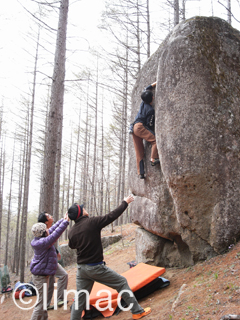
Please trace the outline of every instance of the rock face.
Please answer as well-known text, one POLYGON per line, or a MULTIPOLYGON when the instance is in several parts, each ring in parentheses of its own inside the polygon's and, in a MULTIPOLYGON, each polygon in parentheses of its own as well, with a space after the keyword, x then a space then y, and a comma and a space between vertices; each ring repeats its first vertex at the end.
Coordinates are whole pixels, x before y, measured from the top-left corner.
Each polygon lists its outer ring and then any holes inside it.
POLYGON ((122 239, 122 235, 120 234, 117 235, 105 236, 101 238, 103 248, 105 248, 112 244, 113 244, 121 240, 122 239))
POLYGON ((166 265, 170 267, 176 266, 189 265, 189 254, 181 254, 184 252, 180 252, 176 243, 153 234, 149 232, 142 228, 138 228, 136 232, 136 237, 135 239, 136 243, 142 243, 136 246, 136 259, 137 263, 141 262, 146 263, 153 265, 160 265, 158 266, 166 265))
MULTIPOLYGON (((132 206, 132 220, 159 238, 159 244, 154 262, 163 266, 186 266, 211 257, 226 250, 228 245, 238 240, 240 236, 240 82, 240 33, 223 20, 217 18, 197 17, 177 25, 156 52, 144 66, 134 88, 132 98, 132 121, 139 109, 141 91, 149 84, 157 80, 155 96, 155 110, 156 114, 155 127, 156 137, 160 160, 160 167, 150 167, 150 145, 146 144, 145 166, 147 178, 143 181, 137 178, 135 152, 131 138, 129 146, 130 188, 137 197, 132 206)), ((142 242, 137 240, 137 252, 141 251, 142 242)), ((148 237, 144 231, 139 232, 142 237, 148 237)), ((143 259, 139 253, 137 259, 143 259)))
POLYGON ((60 249, 63 262, 64 267, 77 263, 77 250, 73 250, 67 245, 69 244, 62 244, 61 246, 60 244, 60 249))

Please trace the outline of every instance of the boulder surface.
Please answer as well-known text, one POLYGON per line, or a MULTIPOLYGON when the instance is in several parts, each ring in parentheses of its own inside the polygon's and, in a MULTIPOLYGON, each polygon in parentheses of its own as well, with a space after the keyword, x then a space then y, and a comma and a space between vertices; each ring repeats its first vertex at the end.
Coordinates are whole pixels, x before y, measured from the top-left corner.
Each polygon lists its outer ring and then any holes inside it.
MULTIPOLYGON (((211 17, 196 17, 177 25, 157 50, 144 65, 134 88, 132 96, 132 121, 139 108, 141 91, 149 84, 157 80, 155 96, 155 131, 161 166, 151 167, 149 162, 151 146, 147 143, 145 155, 146 179, 139 181, 136 170, 135 153, 131 137, 129 142, 130 168, 129 182, 132 192, 137 196, 132 205, 132 220, 149 232, 168 241, 159 241, 161 259, 154 257, 157 265, 160 261, 163 266, 175 265, 182 266, 190 265, 223 252, 240 237, 240 122, 240 32, 234 29, 224 20, 211 17), (173 253, 169 259, 169 252, 173 253)), ((142 242, 137 241, 137 252, 141 252, 142 242)))
MULTIPOLYGON (((77 251, 76 249, 72 249, 67 245, 69 244, 64 244, 60 245, 61 256, 62 256, 64 266, 67 266, 77 263, 77 251)), ((101 239, 103 249, 104 249, 113 244, 121 240, 122 239, 122 235, 120 234, 116 234, 118 235, 102 236, 101 239)))

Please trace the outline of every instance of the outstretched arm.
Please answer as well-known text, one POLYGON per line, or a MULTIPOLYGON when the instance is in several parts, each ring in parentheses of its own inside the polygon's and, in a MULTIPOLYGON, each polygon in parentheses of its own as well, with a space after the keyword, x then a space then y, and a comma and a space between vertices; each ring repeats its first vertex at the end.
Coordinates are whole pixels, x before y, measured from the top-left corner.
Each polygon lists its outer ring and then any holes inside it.
POLYGON ((157 81, 153 83, 146 87, 145 90, 151 90, 156 86, 157 82, 157 81))
POLYGON ((94 217, 94 219, 98 219, 99 220, 98 222, 99 228, 102 228, 113 222, 115 220, 123 213, 131 202, 135 200, 134 199, 133 195, 130 195, 123 200, 125 201, 122 201, 121 205, 111 212, 104 216, 94 217))
POLYGON ((129 197, 124 198, 124 202, 125 200, 128 204, 134 201, 134 197, 132 194, 128 196, 129 197))

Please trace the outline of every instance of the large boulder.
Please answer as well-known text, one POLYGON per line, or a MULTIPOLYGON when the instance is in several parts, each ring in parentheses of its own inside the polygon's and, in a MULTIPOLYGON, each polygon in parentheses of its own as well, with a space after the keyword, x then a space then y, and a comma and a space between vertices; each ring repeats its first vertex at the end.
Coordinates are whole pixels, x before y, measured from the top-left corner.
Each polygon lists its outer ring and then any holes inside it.
POLYGON ((187 247, 185 246, 179 250, 179 246, 175 242, 165 239, 154 234, 149 232, 142 228, 137 228, 136 232, 136 236, 135 240, 137 244, 140 243, 142 244, 136 246, 136 259, 137 263, 143 262, 151 265, 168 266, 168 267, 181 266, 192 264, 191 258, 191 254, 187 247))
MULTIPOLYGON (((60 246, 60 250, 64 266, 68 266, 77 263, 77 251, 76 249, 72 249, 67 245, 69 244, 63 244, 61 245, 60 246)), ((117 234, 115 235, 105 236, 101 237, 101 240, 103 248, 104 249, 113 244, 121 240, 122 239, 122 235, 121 234, 117 234)))
POLYGON ((105 248, 121 240, 122 239, 122 235, 120 234, 116 234, 118 235, 103 236, 101 239, 103 248, 105 248))
POLYGON ((70 265, 78 263, 77 262, 77 251, 75 248, 74 250, 69 247, 68 244, 64 244, 60 245, 60 250, 63 263, 64 268, 65 267, 70 265))
MULTIPOLYGON (((188 265, 213 256, 226 250, 228 245, 238 240, 240 236, 240 132, 240 33, 223 20, 218 18, 196 17, 177 25, 155 53, 144 66, 134 88, 132 98, 132 120, 137 113, 140 103, 140 95, 143 88, 157 79, 155 98, 155 110, 156 114, 155 129, 160 161, 160 167, 151 167, 149 163, 150 155, 150 145, 146 144, 145 166, 147 179, 139 181, 137 176, 135 154, 131 138, 129 146, 130 188, 137 197, 132 206, 132 220, 148 231, 162 238, 170 240, 173 246, 177 247, 176 254, 170 262, 166 250, 161 249, 161 263, 166 265, 188 265), (179 254, 189 259, 178 259, 179 254)), ((142 246, 139 241, 136 246, 142 246)))

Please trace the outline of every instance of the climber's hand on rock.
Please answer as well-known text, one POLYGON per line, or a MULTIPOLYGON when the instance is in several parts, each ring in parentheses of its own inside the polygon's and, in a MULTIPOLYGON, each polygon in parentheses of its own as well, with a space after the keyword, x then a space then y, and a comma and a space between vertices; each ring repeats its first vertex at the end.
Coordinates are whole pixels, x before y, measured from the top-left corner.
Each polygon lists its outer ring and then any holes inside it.
POLYGON ((153 87, 155 87, 157 83, 157 81, 153 83, 150 85, 153 87))
POLYGON ((127 197, 123 199, 129 204, 134 201, 134 197, 132 194, 127 197))

